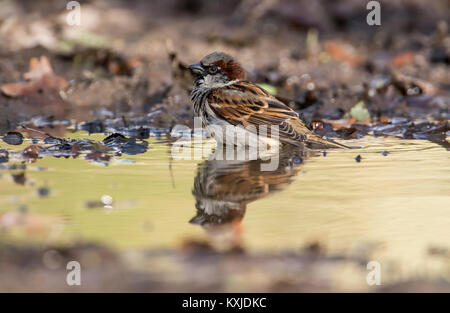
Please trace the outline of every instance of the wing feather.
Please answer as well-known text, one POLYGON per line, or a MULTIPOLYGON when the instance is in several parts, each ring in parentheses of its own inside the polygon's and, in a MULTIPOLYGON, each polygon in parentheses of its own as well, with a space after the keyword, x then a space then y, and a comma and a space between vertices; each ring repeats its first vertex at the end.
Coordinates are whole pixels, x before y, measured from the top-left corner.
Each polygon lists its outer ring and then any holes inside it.
POLYGON ((207 99, 209 105, 216 115, 234 126, 241 125, 245 127, 250 125, 259 126, 264 125, 269 127, 273 125, 279 125, 279 137, 281 141, 289 142, 294 144, 298 144, 306 139, 305 134, 309 132, 308 128, 300 121, 298 113, 293 110, 272 96, 263 89, 253 84, 246 82, 237 82, 224 88, 215 89, 211 91, 207 99))

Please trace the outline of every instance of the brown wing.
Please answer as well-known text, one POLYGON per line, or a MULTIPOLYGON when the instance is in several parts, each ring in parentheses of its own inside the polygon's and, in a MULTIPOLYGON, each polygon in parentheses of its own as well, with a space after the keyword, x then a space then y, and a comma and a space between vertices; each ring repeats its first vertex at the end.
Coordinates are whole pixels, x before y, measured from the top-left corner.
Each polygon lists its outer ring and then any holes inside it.
POLYGON ((241 81, 231 85, 211 91, 208 97, 208 103, 215 114, 224 119, 231 124, 236 126, 241 124, 244 128, 252 125, 258 127, 262 125, 267 125, 269 134, 271 125, 279 125, 279 136, 280 140, 294 144, 298 144, 307 139, 307 135, 312 134, 299 118, 298 114, 290 108, 272 96, 263 89, 251 83, 241 81))

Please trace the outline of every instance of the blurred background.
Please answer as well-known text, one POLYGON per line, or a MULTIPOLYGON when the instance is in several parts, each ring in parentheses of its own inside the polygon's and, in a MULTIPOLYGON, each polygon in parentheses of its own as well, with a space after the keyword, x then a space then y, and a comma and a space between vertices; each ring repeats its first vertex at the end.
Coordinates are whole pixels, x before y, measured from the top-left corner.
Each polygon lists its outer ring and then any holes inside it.
POLYGON ((20 81, 29 68, 29 62, 32 57, 47 56, 55 73, 63 77, 68 84, 62 97, 43 94, 31 94, 26 100, 8 97, 4 91, 0 97, 0 130, 5 130, 12 123, 40 114, 57 117, 68 117, 84 120, 102 116, 102 112, 115 115, 130 112, 141 114, 162 110, 153 120, 155 125, 164 126, 190 122, 193 113, 188 100, 191 79, 183 66, 197 62, 204 56, 214 51, 224 51, 236 57, 246 69, 250 80, 267 84, 309 121, 322 118, 341 119, 358 101, 363 100, 373 117, 400 115, 408 117, 425 113, 440 118, 448 105, 448 97, 439 101, 425 97, 406 99, 406 105, 399 106, 405 95, 449 94, 449 3, 445 0, 422 1, 418 0, 381 1, 381 26, 368 26, 367 21, 367 1, 353 0, 333 0, 305 1, 271 0, 261 1, 243 0, 217 1, 195 0, 139 1, 81 1, 81 24, 74 26, 67 25, 66 1, 20 1, 2 0, 0 4, 0 85, 20 81))

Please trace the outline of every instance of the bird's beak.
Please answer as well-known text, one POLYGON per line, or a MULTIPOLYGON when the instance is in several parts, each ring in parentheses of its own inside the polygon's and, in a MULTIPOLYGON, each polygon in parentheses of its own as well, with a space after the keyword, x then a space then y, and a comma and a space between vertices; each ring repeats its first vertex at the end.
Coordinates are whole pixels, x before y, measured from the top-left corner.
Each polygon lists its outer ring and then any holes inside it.
POLYGON ((200 63, 195 63, 197 64, 193 64, 188 67, 193 74, 196 75, 203 75, 205 72, 205 70, 200 63))
POLYGON ((198 225, 202 225, 206 220, 205 216, 201 214, 196 213, 198 214, 190 220, 189 223, 198 225))

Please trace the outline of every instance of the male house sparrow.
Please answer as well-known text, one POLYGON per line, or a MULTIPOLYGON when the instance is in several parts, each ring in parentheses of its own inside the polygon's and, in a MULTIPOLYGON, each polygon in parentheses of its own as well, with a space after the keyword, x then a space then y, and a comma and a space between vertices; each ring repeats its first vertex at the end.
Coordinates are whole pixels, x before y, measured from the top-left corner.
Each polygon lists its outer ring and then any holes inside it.
MULTIPOLYGON (((253 139, 246 139, 246 145, 254 144, 261 126, 265 126, 269 135, 271 126, 278 126, 279 141, 297 146, 304 146, 304 144, 312 144, 321 148, 346 148, 346 146, 322 138, 310 131, 301 120, 296 112, 275 98, 262 88, 250 82, 244 80, 245 76, 244 68, 229 55, 221 52, 215 52, 206 56, 199 63, 188 66, 195 77, 194 87, 191 93, 191 101, 193 102, 195 115, 199 117, 206 126, 213 127, 214 139, 224 142, 230 137, 223 136, 225 127, 230 126, 240 130, 237 137, 243 134, 249 135, 253 139), (222 130, 222 136, 216 135, 222 130)), ((268 144, 274 143, 271 138, 265 137, 268 144)), ((236 140, 236 136, 232 135, 232 140, 236 140)))

